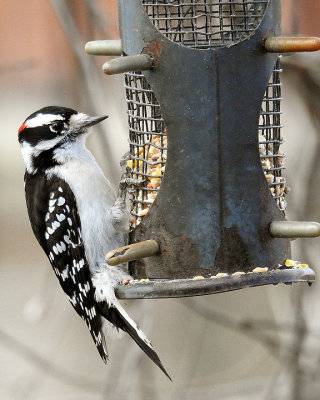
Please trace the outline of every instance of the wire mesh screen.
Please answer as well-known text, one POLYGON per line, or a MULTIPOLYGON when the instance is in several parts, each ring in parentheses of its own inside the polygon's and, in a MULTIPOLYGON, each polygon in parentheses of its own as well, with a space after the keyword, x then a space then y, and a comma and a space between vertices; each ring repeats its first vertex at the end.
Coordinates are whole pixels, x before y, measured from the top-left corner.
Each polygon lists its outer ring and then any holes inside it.
POLYGON ((128 110, 129 134, 129 139, 131 159, 128 163, 133 178, 138 179, 141 183, 137 184, 131 194, 131 227, 135 227, 140 222, 142 217, 147 213, 151 205, 155 199, 160 186, 165 167, 167 155, 167 138, 159 104, 147 81, 141 73, 126 73, 125 78, 126 98, 128 110))
MULTIPOLYGON (((128 163, 132 177, 139 180, 139 184, 135 185, 131 193, 131 228, 137 226, 148 212, 157 195, 165 169, 167 154, 167 142, 166 129, 161 114, 160 106, 147 81, 141 73, 126 73, 125 77, 126 99, 128 108, 129 136, 131 159, 128 163)), ((287 189, 285 180, 282 176, 284 154, 279 149, 283 141, 281 136, 280 111, 281 90, 280 75, 280 66, 278 61, 275 67, 265 92, 261 108, 259 126, 259 148, 262 167, 271 192, 281 210, 286 208, 285 196, 287 189)))
POLYGON ((285 196, 288 190, 285 179, 282 175, 282 171, 284 168, 284 159, 285 155, 280 151, 280 147, 283 142, 281 134, 281 125, 280 118, 281 114, 280 103, 281 99, 280 66, 280 59, 278 59, 268 85, 266 89, 260 113, 259 130, 259 148, 261 161, 265 176, 272 194, 276 200, 278 206, 281 210, 285 210, 286 206, 285 196))
POLYGON ((207 48, 227 46, 241 41, 248 37, 259 25, 265 13, 269 0, 141 0, 150 19, 158 30, 169 39, 182 45, 195 48, 207 48))

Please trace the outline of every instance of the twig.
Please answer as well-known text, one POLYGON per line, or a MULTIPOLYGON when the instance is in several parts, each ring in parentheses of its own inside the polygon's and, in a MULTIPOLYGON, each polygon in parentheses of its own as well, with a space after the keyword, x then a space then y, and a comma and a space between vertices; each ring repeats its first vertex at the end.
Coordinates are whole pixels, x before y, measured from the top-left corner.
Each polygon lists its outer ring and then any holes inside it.
POLYGON ((279 355, 280 345, 279 340, 274 339, 269 336, 264 334, 260 329, 249 324, 249 325, 243 320, 237 320, 225 314, 220 313, 208 307, 203 304, 200 305, 199 300, 190 302, 187 303, 183 298, 181 303, 190 308, 199 315, 200 315, 209 320, 224 326, 230 329, 233 329, 254 339, 257 340, 263 344, 269 349, 271 353, 277 356, 279 355))
MULTIPOLYGON (((306 369, 302 367, 302 357, 304 353, 304 346, 308 333, 308 327, 305 320, 303 306, 304 294, 304 290, 300 289, 296 298, 296 334, 293 345, 293 352, 291 396, 291 400, 298 400, 305 399, 305 394, 312 379, 316 380, 319 373, 319 363, 308 363, 309 374, 303 373, 306 369), (303 381, 306 376, 309 380, 308 385, 303 381)), ((312 58, 305 55, 300 55, 286 60, 286 68, 289 72, 293 72, 299 78, 300 92, 304 100, 315 126, 315 133, 319 132, 320 124, 319 110, 320 108, 320 67, 319 56, 314 54, 312 58)), ((312 159, 310 166, 310 173, 308 177, 307 183, 303 189, 306 193, 303 204, 299 204, 299 212, 303 211, 303 218, 307 220, 318 220, 320 216, 318 203, 319 193, 317 182, 320 181, 319 169, 320 169, 319 155, 320 147, 320 134, 316 135, 316 142, 313 146, 312 159)), ((307 261, 310 257, 309 251, 315 244, 308 242, 300 245, 300 252, 303 259, 307 261)))
POLYGON ((85 0, 86 5, 90 13, 90 19, 93 23, 92 24, 99 32, 101 36, 107 37, 107 30, 108 22, 104 16, 101 7, 97 1, 89 0, 85 0))
MULTIPOLYGON (((122 400, 130 399, 132 395, 130 388, 137 386, 138 374, 138 370, 145 356, 142 350, 138 349, 134 342, 130 340, 129 347, 119 346, 119 353, 121 353, 118 358, 122 361, 116 366, 117 370, 114 373, 112 379, 109 378, 104 390, 104 399, 113 400, 113 397, 109 395, 112 387, 112 393, 118 398, 122 400)), ((139 303, 139 307, 141 315, 148 315, 148 319, 145 320, 144 326, 144 330, 149 331, 153 323, 153 316, 154 314, 151 309, 153 306, 152 302, 146 302, 143 304, 139 303)), ((138 306, 136 302, 134 308, 138 306)))
MULTIPOLYGON (((65 32, 71 47, 76 57, 82 72, 83 77, 82 81, 86 91, 88 104, 92 106, 94 110, 102 114, 105 113, 103 106, 106 94, 102 91, 100 82, 93 59, 85 54, 84 49, 85 42, 81 38, 81 34, 77 27, 67 4, 64 0, 49 0, 52 7, 65 32)), ((111 151, 112 147, 112 139, 107 136, 100 134, 99 138, 102 142, 104 151, 105 159, 111 172, 112 176, 117 176, 117 171, 115 167, 118 164, 114 158, 114 153, 111 151)), ((102 130, 98 126, 97 129, 102 130)))
POLYGON ((294 335, 292 349, 292 362, 291 369, 292 373, 291 378, 292 378, 291 395, 291 400, 304 400, 303 392, 303 388, 302 379, 304 374, 302 374, 302 369, 300 365, 301 361, 301 356, 304 350, 304 344, 305 338, 307 334, 307 329, 303 312, 303 299, 304 287, 300 286, 298 292, 295 296, 296 300, 295 303, 295 316, 296 326, 294 331, 294 335))
POLYGON ((59 366, 54 365, 51 361, 43 357, 32 349, 16 339, 4 331, 0 327, 0 343, 8 349, 29 362, 35 365, 35 367, 40 369, 50 375, 54 378, 66 384, 95 392, 100 393, 103 383, 99 381, 90 380, 85 376, 77 376, 69 371, 59 366))

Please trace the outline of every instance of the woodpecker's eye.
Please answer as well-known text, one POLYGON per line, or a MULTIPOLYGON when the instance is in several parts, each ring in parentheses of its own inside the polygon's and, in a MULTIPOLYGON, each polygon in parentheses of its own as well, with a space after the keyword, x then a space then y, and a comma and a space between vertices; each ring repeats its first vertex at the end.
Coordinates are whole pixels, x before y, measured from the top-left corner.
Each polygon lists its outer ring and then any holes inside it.
POLYGON ((61 121, 57 121, 59 122, 56 122, 51 125, 50 126, 50 130, 53 132, 61 132, 66 126, 66 124, 61 121))

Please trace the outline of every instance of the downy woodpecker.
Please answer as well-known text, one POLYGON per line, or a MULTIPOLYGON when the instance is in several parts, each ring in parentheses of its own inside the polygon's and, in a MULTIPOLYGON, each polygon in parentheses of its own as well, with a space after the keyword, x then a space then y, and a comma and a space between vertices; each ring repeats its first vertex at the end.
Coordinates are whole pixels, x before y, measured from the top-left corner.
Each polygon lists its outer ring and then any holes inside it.
POLYGON ((30 115, 19 128, 19 142, 26 167, 25 178, 25 191, 27 208, 32 229, 39 243, 49 259, 62 288, 75 310, 85 322, 102 359, 105 363, 109 360, 102 326, 108 321, 118 330, 122 330, 128 333, 151 359, 170 378, 148 339, 126 312, 115 297, 115 287, 125 279, 131 279, 124 267, 112 267, 105 264, 104 257, 108 251, 126 244, 128 231, 128 215, 125 197, 125 189, 121 186, 116 198, 109 182, 85 145, 85 141, 89 128, 104 120, 107 116, 92 117, 65 107, 50 106, 41 109, 30 115))

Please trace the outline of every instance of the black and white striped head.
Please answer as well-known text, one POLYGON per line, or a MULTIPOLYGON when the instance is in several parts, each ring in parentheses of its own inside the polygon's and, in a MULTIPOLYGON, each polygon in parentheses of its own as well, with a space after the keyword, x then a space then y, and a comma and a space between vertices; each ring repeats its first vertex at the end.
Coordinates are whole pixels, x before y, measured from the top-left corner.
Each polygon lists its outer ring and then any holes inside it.
POLYGON ((99 116, 91 117, 83 113, 80 113, 70 108, 54 106, 47 106, 33 113, 23 122, 18 131, 18 137, 22 153, 28 172, 32 173, 36 172, 39 166, 46 167, 50 166, 53 162, 53 157, 55 150, 66 147, 71 144, 83 141, 85 136, 88 132, 88 128, 107 118, 107 116, 99 116))

